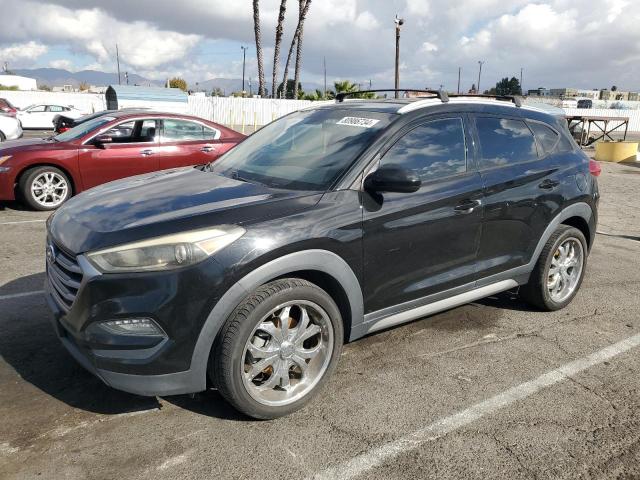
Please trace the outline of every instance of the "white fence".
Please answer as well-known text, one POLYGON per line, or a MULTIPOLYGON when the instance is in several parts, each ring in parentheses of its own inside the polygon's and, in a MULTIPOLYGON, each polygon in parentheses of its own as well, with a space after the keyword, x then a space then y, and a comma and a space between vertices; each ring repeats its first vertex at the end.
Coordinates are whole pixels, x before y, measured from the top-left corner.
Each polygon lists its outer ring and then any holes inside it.
MULTIPOLYGON (((187 113, 236 128, 245 126, 247 132, 253 131, 253 126, 261 126, 289 113, 315 104, 332 102, 314 102, 303 100, 291 100, 215 97, 189 96, 187 113)), ((6 98, 17 107, 22 108, 35 103, 49 103, 65 105, 71 105, 87 113, 103 110, 106 106, 104 94, 48 92, 28 91, 0 91, 0 97, 6 98)), ((629 132, 640 132, 640 110, 586 109, 564 109, 568 115, 582 115, 620 117, 629 117, 629 132)))
POLYGON ((254 99, 250 98, 218 97, 209 97, 189 96, 189 113, 221 124, 238 126, 245 125, 249 127, 266 125, 275 119, 297 110, 319 103, 305 100, 254 99))

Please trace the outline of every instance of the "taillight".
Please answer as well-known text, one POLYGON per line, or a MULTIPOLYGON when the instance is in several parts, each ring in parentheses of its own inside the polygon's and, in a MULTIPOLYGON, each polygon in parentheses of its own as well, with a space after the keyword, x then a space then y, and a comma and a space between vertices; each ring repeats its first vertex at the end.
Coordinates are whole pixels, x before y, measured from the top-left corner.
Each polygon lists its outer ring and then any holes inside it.
POLYGON ((589 168, 590 174, 596 177, 600 176, 602 170, 600 164, 596 161, 592 159, 590 159, 589 164, 589 168))

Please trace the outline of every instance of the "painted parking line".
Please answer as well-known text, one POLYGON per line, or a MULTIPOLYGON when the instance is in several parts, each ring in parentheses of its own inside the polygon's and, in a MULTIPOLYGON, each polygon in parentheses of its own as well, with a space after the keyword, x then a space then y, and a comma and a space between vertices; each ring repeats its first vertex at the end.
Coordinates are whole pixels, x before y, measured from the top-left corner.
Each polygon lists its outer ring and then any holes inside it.
POLYGON ((40 290, 36 291, 32 291, 13 294, 3 295, 0 296, 0 301, 3 300, 7 300, 11 299, 24 297, 44 294, 44 290, 40 290))
POLYGON ((28 220, 20 221, 4 222, 0 223, 0 227, 2 225, 12 225, 16 224, 33 223, 42 223, 46 222, 46 219, 42 219, 44 220, 28 220))
POLYGON ((368 451, 340 464, 318 473, 310 478, 316 480, 340 479, 345 480, 357 477, 389 461, 402 454, 416 449, 428 442, 434 441, 458 429, 466 426, 486 416, 494 413, 520 400, 528 398, 541 390, 559 383, 566 379, 597 365, 599 365, 640 345, 640 334, 637 334, 587 356, 550 371, 531 381, 521 384, 466 409, 432 423, 399 439, 368 451))

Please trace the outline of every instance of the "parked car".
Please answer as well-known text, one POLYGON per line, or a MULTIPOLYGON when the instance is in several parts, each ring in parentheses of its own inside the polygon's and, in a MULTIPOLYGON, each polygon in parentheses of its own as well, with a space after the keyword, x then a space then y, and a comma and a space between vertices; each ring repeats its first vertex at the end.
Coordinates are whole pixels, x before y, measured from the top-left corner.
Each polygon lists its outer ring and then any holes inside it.
POLYGON ((12 116, 0 112, 0 143, 9 140, 13 140, 22 137, 23 133, 21 125, 19 120, 12 116))
POLYGON ((0 173, 0 200, 14 200, 17 192, 28 205, 37 210, 50 210, 58 207, 73 195, 100 184, 125 177, 170 168, 209 163, 244 139, 243 135, 220 125, 195 117, 146 111, 119 111, 96 117, 56 136, 44 139, 33 139, 7 143, 0 147, 0 156, 3 160, 3 169, 0 173))
POLYGON ((17 109, 9 100, 2 98, 0 98, 0 113, 2 113, 15 117, 18 110, 17 109))
POLYGON ((579 99, 577 102, 577 108, 582 109, 589 109, 593 108, 593 101, 590 99, 579 99))
MULTIPOLYGON (((76 126, 98 117, 115 112, 116 110, 103 110, 101 111, 79 117, 75 119, 60 114, 55 116, 53 120, 54 130, 55 133, 62 133, 76 126)), ((137 112, 144 111, 150 111, 150 109, 144 108, 126 108, 117 110, 122 112, 129 111, 137 112)))
POLYGON ((83 115, 83 112, 70 106, 40 104, 36 105, 32 105, 24 109, 17 112, 17 116, 22 123, 23 128, 28 129, 45 129, 49 130, 53 128, 53 120, 56 115, 63 114, 67 117, 72 118, 77 118, 83 115))
POLYGON ((561 107, 564 108, 578 108, 578 102, 576 99, 572 98, 565 98, 567 99, 562 99, 561 103, 561 107))
POLYGON ((63 344, 81 364, 113 388, 144 395, 167 395, 199 392, 212 385, 237 409, 254 418, 275 418, 299 409, 317 393, 335 368, 344 342, 519 286, 520 296, 542 310, 560 310, 574 298, 583 280, 588 253, 595 237, 598 199, 597 179, 590 172, 590 161, 569 136, 565 119, 521 104, 476 97, 449 98, 440 91, 437 98, 351 101, 314 107, 290 114, 262 128, 210 166, 146 174, 101 186, 68 201, 48 221, 46 298, 54 313, 53 325, 63 344))

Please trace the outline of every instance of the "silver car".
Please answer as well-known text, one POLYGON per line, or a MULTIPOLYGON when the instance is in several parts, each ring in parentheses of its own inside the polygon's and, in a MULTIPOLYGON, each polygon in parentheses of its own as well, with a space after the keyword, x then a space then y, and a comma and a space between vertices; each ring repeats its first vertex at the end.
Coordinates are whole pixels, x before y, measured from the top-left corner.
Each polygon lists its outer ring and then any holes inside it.
POLYGON ((0 113, 0 142, 4 142, 6 140, 12 140, 17 139, 22 137, 23 133, 21 122, 17 119, 11 116, 4 114, 0 113))

